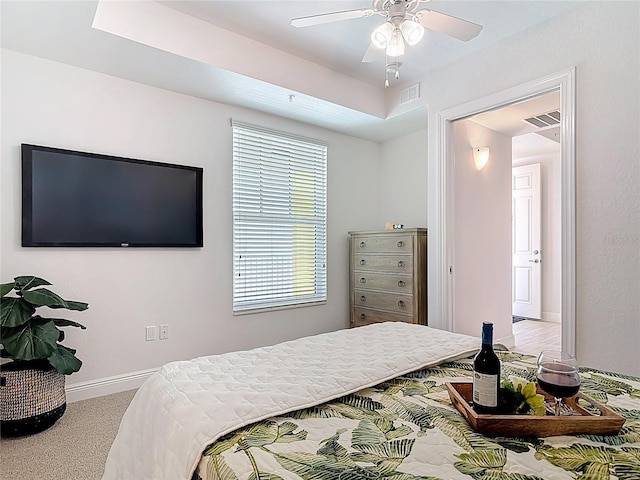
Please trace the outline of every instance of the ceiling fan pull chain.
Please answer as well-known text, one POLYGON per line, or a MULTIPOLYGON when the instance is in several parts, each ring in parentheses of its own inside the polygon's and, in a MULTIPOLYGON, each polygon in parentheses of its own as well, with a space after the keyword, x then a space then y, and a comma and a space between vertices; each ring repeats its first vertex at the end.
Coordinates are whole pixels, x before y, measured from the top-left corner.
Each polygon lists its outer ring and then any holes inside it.
POLYGON ((385 51, 385 89, 387 89, 389 88, 389 84, 388 73, 389 75, 388 68, 386 67, 388 64, 388 57, 385 51))

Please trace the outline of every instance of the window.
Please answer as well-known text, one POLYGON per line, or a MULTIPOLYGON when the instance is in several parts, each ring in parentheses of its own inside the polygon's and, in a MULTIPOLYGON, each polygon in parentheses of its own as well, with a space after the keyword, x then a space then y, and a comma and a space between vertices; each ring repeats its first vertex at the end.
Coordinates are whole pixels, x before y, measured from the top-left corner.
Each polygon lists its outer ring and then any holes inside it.
POLYGON ((326 301, 326 177, 327 145, 320 142, 232 121, 233 137, 233 274, 233 312, 299 305, 326 301))

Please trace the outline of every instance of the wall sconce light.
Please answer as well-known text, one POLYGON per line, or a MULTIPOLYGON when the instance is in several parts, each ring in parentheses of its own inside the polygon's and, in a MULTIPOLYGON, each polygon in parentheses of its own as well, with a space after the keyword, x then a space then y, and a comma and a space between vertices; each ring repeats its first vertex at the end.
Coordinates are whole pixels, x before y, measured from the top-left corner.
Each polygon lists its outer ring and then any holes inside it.
POLYGON ((476 169, 479 170, 483 169, 486 165, 489 159, 490 149, 489 147, 473 147, 473 156, 476 169))

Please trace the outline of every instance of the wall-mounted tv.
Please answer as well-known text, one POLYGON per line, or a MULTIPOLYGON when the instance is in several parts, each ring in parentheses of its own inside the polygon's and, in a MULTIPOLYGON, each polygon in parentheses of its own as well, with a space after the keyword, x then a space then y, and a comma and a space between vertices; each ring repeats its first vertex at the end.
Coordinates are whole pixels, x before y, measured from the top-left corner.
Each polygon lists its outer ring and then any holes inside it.
POLYGON ((22 144, 22 247, 203 247, 202 214, 202 168, 147 161, 26 144, 22 144))

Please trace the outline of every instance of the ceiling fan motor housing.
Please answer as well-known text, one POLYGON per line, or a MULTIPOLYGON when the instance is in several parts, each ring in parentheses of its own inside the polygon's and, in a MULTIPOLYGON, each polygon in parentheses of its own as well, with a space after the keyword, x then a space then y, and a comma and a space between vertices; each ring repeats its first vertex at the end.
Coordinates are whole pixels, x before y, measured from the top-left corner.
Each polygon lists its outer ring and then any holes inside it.
POLYGON ((412 13, 416 10, 420 3, 429 0, 373 0, 373 10, 376 12, 386 13, 388 21, 390 21, 393 15, 401 15, 403 19, 407 12, 412 13))
POLYGON ((402 4, 394 4, 390 5, 387 11, 387 20, 391 23, 396 27, 399 27, 402 22, 405 18, 406 14, 406 7, 402 4))

